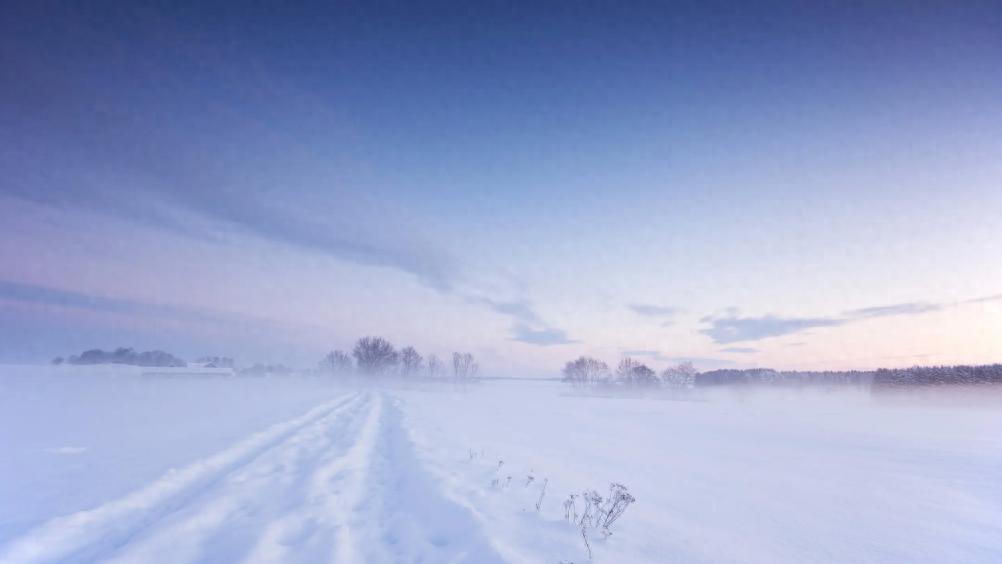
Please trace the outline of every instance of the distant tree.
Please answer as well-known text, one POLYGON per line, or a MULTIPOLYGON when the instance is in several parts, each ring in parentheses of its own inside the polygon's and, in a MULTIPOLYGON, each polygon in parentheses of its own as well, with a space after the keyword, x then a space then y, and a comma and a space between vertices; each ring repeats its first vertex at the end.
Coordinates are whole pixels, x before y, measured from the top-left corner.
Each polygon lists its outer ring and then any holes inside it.
POLYGON ((468 353, 453 353, 453 365, 454 377, 459 381, 467 381, 475 378, 479 368, 479 364, 475 363, 472 354, 468 353))
POLYGON ((423 357, 412 347, 408 346, 400 351, 400 374, 404 377, 412 377, 419 374, 423 366, 423 357))
POLYGON ((350 372, 352 367, 352 359, 350 355, 339 350, 329 352, 319 364, 319 367, 321 371, 333 374, 344 374, 350 372))
POLYGON ((399 355, 390 343, 381 337, 368 336, 358 340, 352 351, 352 355, 356 360, 357 368, 360 373, 372 376, 385 374, 395 368, 399 361, 399 355))
POLYGON ((436 355, 433 354, 428 356, 426 363, 426 368, 428 376, 431 380, 435 378, 444 371, 443 365, 436 355))
POLYGON ((186 366, 185 362, 171 354, 158 350, 138 353, 132 348, 120 347, 108 353, 100 349, 94 349, 83 352, 80 356, 73 355, 66 361, 70 364, 86 365, 103 364, 122 364, 149 367, 186 366))
POLYGON ((630 388, 646 388, 658 386, 658 379, 656 373, 650 368, 636 360, 629 358, 623 358, 617 367, 616 376, 623 385, 630 388))
POLYGON ((234 361, 232 358, 213 356, 205 356, 198 358, 196 362, 203 364, 208 363, 212 363, 221 368, 232 367, 234 366, 234 361))
POLYGON ((621 360, 618 365, 615 373, 618 380, 626 387, 634 387, 634 382, 635 370, 642 364, 638 361, 628 357, 621 360))
POLYGON ((148 351, 132 355, 133 363, 139 366, 150 367, 155 367, 180 366, 187 365, 182 360, 177 358, 173 355, 159 350, 148 351))
POLYGON ((657 387, 660 383, 656 371, 642 364, 636 368, 634 375, 634 381, 636 386, 642 388, 650 388, 657 387))
POLYGON ((120 347, 111 353, 108 362, 115 364, 137 365, 137 354, 134 348, 128 347, 120 347))
POLYGON ((52 365, 58 365, 63 364, 64 360, 62 357, 56 356, 51 362, 52 365))
POLYGON ((686 361, 665 369, 661 375, 662 380, 667 388, 679 390, 685 390, 693 388, 695 383, 695 378, 698 373, 692 362, 686 361))
POLYGON ((83 352, 78 356, 71 356, 70 359, 71 363, 83 365, 102 364, 108 362, 107 355, 109 354, 100 349, 92 349, 83 352))
POLYGON ((562 381, 577 386, 597 383, 605 378, 609 376, 609 368, 607 364, 601 361, 588 357, 583 356, 574 361, 567 362, 562 372, 564 376, 562 381))
POLYGON ((214 363, 217 367, 222 368, 233 368, 235 364, 234 359, 225 357, 209 357, 207 356, 199 358, 196 362, 201 363, 214 363))

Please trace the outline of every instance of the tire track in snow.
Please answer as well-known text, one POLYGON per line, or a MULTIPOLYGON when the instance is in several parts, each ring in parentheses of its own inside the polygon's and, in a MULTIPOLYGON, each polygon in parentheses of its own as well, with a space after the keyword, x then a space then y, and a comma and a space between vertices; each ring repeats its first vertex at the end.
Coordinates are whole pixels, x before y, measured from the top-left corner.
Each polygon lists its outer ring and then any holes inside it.
POLYGON ((399 401, 387 398, 378 435, 373 450, 374 456, 368 474, 365 502, 353 513, 353 520, 360 532, 358 540, 361 563, 449 563, 504 564, 504 560, 494 548, 481 523, 470 510, 448 499, 438 483, 416 456, 413 445, 402 422, 403 417, 398 407, 399 401))
POLYGON ((244 564, 325 562, 350 563, 358 561, 349 522, 357 506, 365 495, 365 478, 368 474, 380 424, 383 397, 374 393, 369 411, 358 433, 356 441, 344 455, 319 466, 309 481, 307 503, 298 506, 270 523, 254 548, 244 560, 244 564))
POLYGON ((449 501, 417 458, 394 400, 377 391, 337 399, 293 420, 273 427, 180 472, 183 482, 170 474, 135 493, 90 511, 55 519, 15 543, 0 558, 1 563, 76 562, 120 564, 189 564, 207 562, 276 563, 455 563, 499 564, 503 562, 469 510, 449 501))
POLYGON ((357 394, 351 394, 337 398, 314 408, 298 418, 273 425, 265 430, 254 434, 223 451, 178 470, 172 470, 147 486, 124 497, 104 504, 93 509, 55 518, 8 544, 0 553, 0 563, 21 564, 68 561, 89 562, 99 555, 125 543, 135 534, 174 510, 230 473, 286 439, 304 427, 324 417, 350 402, 357 394))
MULTIPOLYGON (((311 502, 311 494, 306 486, 326 464, 343 459, 345 452, 358 442, 358 435, 366 408, 371 408, 371 397, 361 396, 309 425, 245 466, 235 471, 189 504, 141 534, 105 562, 119 564, 238 561, 266 528, 268 519, 311 502)), ((297 536, 305 538, 312 532, 307 524, 281 539, 284 543, 297 536)))

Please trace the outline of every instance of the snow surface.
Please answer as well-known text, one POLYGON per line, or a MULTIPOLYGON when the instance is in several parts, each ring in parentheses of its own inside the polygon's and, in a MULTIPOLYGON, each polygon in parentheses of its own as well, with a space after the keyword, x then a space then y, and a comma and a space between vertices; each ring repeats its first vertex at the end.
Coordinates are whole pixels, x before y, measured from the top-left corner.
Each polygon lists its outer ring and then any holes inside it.
POLYGON ((771 562, 1002 562, 1002 410, 871 405, 867 397, 700 397, 684 400, 581 397, 551 382, 485 382, 460 393, 447 386, 418 385, 356 390, 321 378, 155 379, 124 369, 53 369, 2 367, 0 371, 0 563, 66 562, 407 562, 548 563, 589 561, 579 528, 565 522, 563 502, 569 494, 595 488, 603 495, 612 481, 625 484, 636 498, 606 540, 595 530, 589 532, 595 562, 771 562))

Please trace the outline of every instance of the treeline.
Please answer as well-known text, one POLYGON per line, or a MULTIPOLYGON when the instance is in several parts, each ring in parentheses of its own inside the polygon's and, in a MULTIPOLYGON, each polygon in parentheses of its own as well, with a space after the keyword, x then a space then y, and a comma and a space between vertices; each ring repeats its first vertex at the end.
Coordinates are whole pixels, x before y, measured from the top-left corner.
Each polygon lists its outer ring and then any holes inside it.
POLYGON ((971 366, 966 365, 948 366, 915 367, 900 369, 879 369, 872 371, 781 371, 767 368, 739 369, 720 369, 699 373, 689 361, 665 369, 659 373, 636 360, 629 358, 623 358, 613 372, 605 362, 583 356, 567 363, 562 371, 562 381, 574 386, 596 386, 651 389, 662 388, 682 390, 720 386, 762 386, 785 387, 822 386, 849 386, 864 387, 872 382, 873 389, 927 386, 976 385, 1002 384, 1002 364, 971 366))
MULTIPOLYGON (((187 365, 185 361, 171 354, 159 350, 139 352, 130 347, 120 347, 112 351, 104 351, 100 349, 94 349, 85 351, 79 355, 72 355, 65 360, 66 363, 76 365, 119 364, 146 367, 167 367, 172 366, 183 367, 187 365)), ((63 357, 56 357, 51 363, 58 365, 64 362, 63 357)))
POLYGON ((235 362, 232 358, 213 356, 214 357, 204 356, 197 359, 196 362, 202 364, 206 364, 210 363, 214 364, 219 368, 235 368, 235 362))
POLYGON ((756 368, 754 369, 720 369, 698 374, 695 380, 695 387, 708 387, 726 385, 804 386, 858 386, 862 382, 868 381, 875 373, 864 371, 778 371, 766 368, 756 368))
POLYGON ((424 378, 435 379, 450 375, 458 381, 468 381, 476 378, 479 372, 479 367, 471 353, 453 353, 450 366, 433 354, 423 357, 414 347, 408 346, 398 350, 388 341, 382 337, 366 336, 356 342, 350 353, 339 350, 330 351, 319 363, 318 368, 321 372, 339 375, 357 374, 368 377, 397 376, 404 378, 424 378))
POLYGON ((900 369, 877 369, 874 374, 873 385, 874 389, 898 387, 933 386, 968 385, 981 385, 1002 384, 1002 364, 992 364, 975 366, 966 365, 946 366, 915 367, 900 369))
POLYGON ((664 388, 684 390, 694 387, 698 372, 691 362, 683 362, 663 370, 660 374, 639 361, 629 358, 622 359, 613 373, 605 362, 589 357, 582 356, 573 361, 567 362, 562 371, 563 376, 562 381, 576 387, 592 386, 601 387, 618 387, 632 389, 643 389, 664 388))

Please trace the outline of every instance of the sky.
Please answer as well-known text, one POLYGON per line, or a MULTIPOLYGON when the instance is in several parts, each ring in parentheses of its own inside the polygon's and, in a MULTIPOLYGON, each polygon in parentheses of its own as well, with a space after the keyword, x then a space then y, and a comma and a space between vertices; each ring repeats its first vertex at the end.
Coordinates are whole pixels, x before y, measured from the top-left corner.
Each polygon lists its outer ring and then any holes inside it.
POLYGON ((347 349, 361 335, 378 335, 426 354, 474 353, 486 375, 556 375, 564 362, 585 354, 613 363, 628 355, 658 368, 689 359, 700 368, 844 369, 1002 361, 1002 23, 999 2, 296 2, 4 2, 0 22, 0 363, 43 362, 90 348, 159 348, 184 357, 231 356, 244 365, 259 362, 311 366, 329 349, 347 349))

